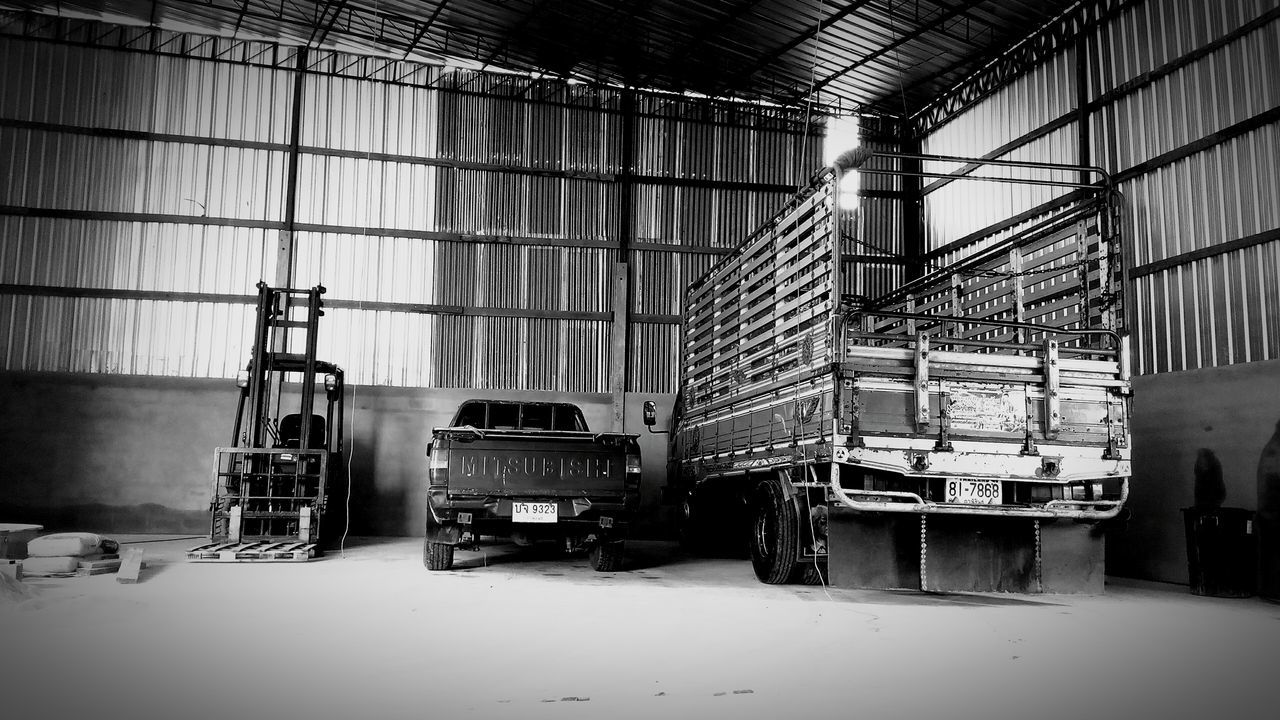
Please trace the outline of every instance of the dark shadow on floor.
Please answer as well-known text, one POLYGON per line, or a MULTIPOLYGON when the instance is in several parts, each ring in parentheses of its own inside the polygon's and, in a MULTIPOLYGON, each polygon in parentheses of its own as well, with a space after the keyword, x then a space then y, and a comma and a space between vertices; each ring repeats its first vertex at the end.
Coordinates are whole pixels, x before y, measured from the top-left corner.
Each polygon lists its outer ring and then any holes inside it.
MULTIPOLYGON (((941 606, 952 608, 957 607, 1050 607, 1065 606, 1067 602, 1055 601, 1056 595, 1003 595, 968 593, 925 592, 914 590, 892 590, 828 588, 833 600, 872 605, 893 605, 918 607, 941 606)), ((1077 596, 1061 596, 1067 598, 1077 596)))

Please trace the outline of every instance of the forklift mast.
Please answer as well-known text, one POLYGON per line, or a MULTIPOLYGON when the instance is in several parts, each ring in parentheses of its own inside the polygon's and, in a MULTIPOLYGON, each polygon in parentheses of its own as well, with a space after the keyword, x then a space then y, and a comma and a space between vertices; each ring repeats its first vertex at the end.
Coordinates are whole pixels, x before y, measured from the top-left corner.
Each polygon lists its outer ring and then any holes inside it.
MULTIPOLYGON (((281 392, 285 373, 301 373, 301 400, 297 413, 301 419, 302 449, 310 449, 307 443, 311 439, 317 370, 340 376, 342 371, 331 364, 317 361, 317 330, 319 318, 324 315, 321 297, 326 289, 321 285, 307 290, 272 288, 259 281, 255 331, 250 363, 237 381, 242 387, 231 445, 255 448, 271 447, 267 440, 278 443, 278 427, 281 392), (303 335, 303 353, 287 353, 291 330, 301 331, 303 335), (306 310, 303 319, 293 319, 294 308, 306 310), (246 416, 248 408, 248 435, 242 438, 246 416), (277 411, 272 413, 273 402, 277 411)), ((336 410, 341 414, 341 403, 336 410)), ((335 399, 330 398, 331 408, 335 399)), ((332 381, 326 380, 326 388, 332 381)))

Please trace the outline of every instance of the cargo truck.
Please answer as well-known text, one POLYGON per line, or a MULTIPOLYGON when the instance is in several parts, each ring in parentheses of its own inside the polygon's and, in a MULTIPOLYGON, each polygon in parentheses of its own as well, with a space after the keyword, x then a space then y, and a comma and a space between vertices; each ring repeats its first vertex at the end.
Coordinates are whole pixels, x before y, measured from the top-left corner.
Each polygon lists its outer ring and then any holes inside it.
MULTIPOLYGON (((680 386, 672 416, 667 496, 678 504, 683 538, 695 545, 726 539, 746 546, 757 577, 766 584, 802 580, 859 588, 901 588, 935 591, 1102 592, 1105 523, 1119 514, 1129 493, 1130 400, 1129 351, 1124 329, 1118 197, 1100 168, 859 151, 821 172, 771 220, 688 288, 684 296, 680 386), (1051 185, 1064 191, 1037 211, 1001 224, 998 233, 969 237, 925 256, 915 277, 874 298, 858 292, 848 218, 837 191, 843 175, 854 171, 1051 185), (944 163, 967 163, 969 176, 924 171, 944 163)), ((645 406, 645 423, 656 423, 657 407, 645 406)))

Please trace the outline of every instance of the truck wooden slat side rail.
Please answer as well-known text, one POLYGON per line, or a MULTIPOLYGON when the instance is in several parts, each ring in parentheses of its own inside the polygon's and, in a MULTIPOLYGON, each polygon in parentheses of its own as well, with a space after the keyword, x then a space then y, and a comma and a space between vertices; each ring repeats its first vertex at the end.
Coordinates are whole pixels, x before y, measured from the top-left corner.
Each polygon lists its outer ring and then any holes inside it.
MULTIPOLYGON (((862 587, 1038 591, 1101 591, 1102 534, 1098 524, 1119 514, 1129 493, 1129 352, 1123 325, 1117 202, 1105 173, 1093 169, 1031 162, 1037 185, 1070 171, 1057 207, 993 236, 973 238, 930 255, 950 260, 880 298, 859 298, 840 274, 849 263, 837 192, 844 167, 826 168, 771 220, 687 289, 684 303, 682 389, 674 411, 668 495, 683 502, 686 538, 695 543, 719 537, 745 538, 760 580, 778 583, 803 577, 862 587), (1102 176, 1096 185, 1076 181, 1081 170, 1102 176)), ((901 156, 872 153, 892 163, 901 156)))

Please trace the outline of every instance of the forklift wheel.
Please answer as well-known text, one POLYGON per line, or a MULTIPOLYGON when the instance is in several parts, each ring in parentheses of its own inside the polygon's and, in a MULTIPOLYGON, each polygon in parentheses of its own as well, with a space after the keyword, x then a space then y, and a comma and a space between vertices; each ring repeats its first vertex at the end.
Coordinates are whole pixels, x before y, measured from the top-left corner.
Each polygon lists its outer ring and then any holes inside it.
POLYGON ((431 571, 446 571, 452 568, 454 556, 454 545, 424 540, 423 561, 427 569, 431 571))

